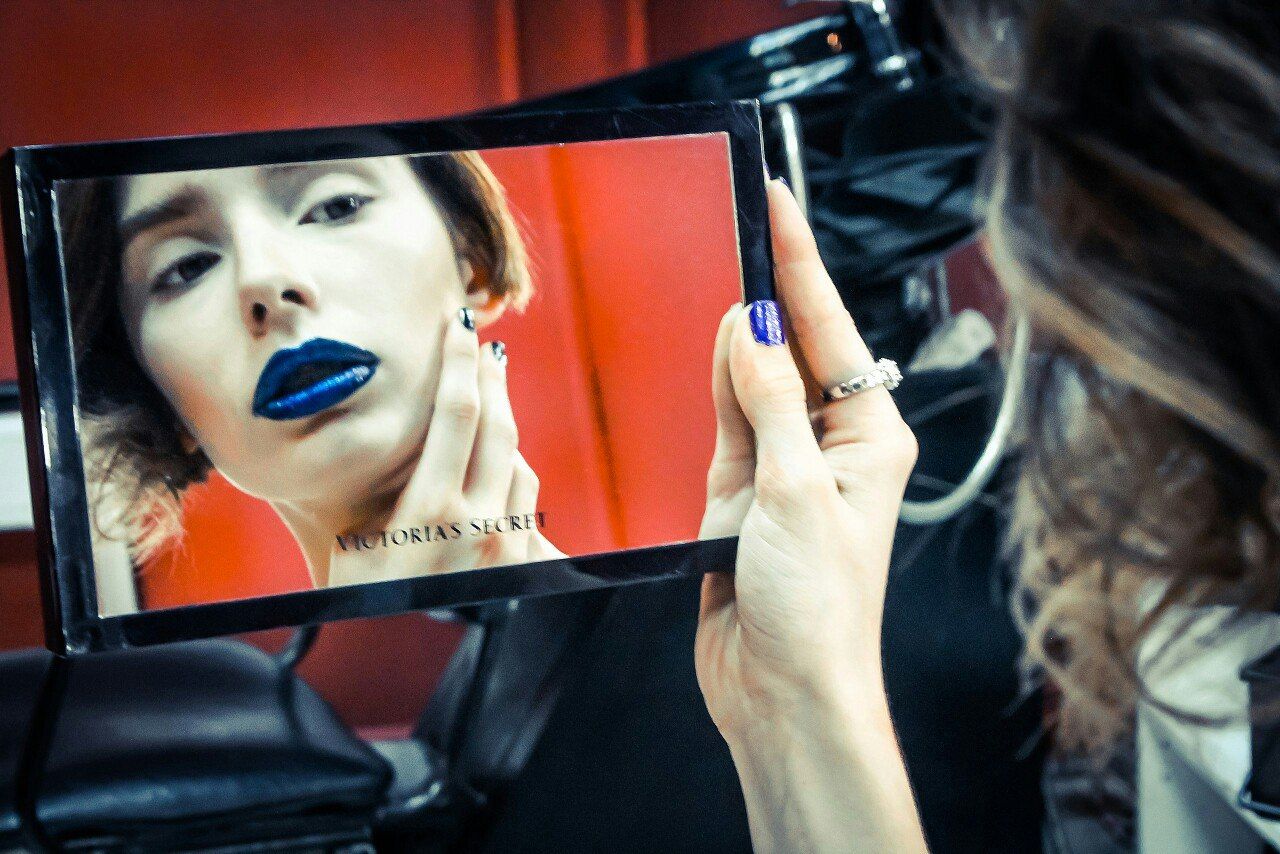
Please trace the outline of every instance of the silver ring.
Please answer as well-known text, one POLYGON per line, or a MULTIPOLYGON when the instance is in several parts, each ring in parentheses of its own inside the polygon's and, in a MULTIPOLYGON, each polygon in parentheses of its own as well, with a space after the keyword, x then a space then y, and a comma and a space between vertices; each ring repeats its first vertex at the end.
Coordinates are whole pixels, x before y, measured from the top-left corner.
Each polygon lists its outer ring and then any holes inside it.
POLYGON ((888 390, 896 389, 904 377, 895 361, 882 357, 877 363, 875 367, 864 373, 824 389, 822 398, 827 402, 836 401, 882 385, 888 390))

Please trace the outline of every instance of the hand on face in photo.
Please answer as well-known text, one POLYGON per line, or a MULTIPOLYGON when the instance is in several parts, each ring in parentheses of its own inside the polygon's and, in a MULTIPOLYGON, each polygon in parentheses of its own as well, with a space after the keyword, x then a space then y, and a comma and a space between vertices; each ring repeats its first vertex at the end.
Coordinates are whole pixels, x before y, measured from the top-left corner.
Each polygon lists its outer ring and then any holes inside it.
POLYGON ((539 479, 518 451, 518 433, 507 390, 506 357, 501 345, 479 344, 471 317, 460 312, 441 335, 441 367, 430 425, 422 452, 382 532, 350 532, 362 538, 362 543, 349 535, 334 543, 327 584, 337 586, 529 562, 564 557, 540 532, 536 513, 539 479))

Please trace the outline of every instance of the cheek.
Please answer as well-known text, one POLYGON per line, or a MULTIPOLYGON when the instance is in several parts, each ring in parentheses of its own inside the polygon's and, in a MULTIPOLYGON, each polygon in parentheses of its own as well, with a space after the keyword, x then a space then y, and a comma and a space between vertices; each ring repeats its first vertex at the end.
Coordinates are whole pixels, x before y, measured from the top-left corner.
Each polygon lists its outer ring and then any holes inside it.
POLYGON ((221 360, 203 344, 210 336, 197 334, 182 336, 175 335, 176 329, 170 324, 154 324, 151 330, 144 324, 140 340, 140 351, 144 368, 154 383, 169 402, 179 418, 201 445, 218 445, 217 437, 226 431, 222 425, 226 413, 233 411, 234 402, 219 393, 220 385, 211 368, 221 360), (157 331, 154 326, 160 326, 164 331, 157 331))
POLYGON ((433 210, 415 205, 403 205, 388 209, 359 236, 355 235, 348 261, 362 268, 349 270, 346 279, 359 283, 362 301, 385 320, 394 317, 408 323, 420 324, 424 317, 437 317, 464 305, 465 287, 459 275, 457 257, 448 231, 433 210))

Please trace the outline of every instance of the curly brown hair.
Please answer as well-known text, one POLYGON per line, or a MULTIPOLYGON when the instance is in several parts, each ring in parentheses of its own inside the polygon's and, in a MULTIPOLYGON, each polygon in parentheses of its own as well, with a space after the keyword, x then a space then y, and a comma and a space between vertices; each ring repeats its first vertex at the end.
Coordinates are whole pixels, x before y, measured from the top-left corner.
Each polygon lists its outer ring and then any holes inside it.
MULTIPOLYGON (((181 529, 182 496, 188 487, 205 479, 212 467, 204 451, 186 452, 177 415, 133 355, 118 306, 121 254, 117 226, 119 178, 66 181, 57 187, 56 198, 74 344, 82 440, 94 527, 101 536, 126 542, 136 563, 145 561, 181 529)), ((524 307, 532 291, 526 250, 500 184, 476 151, 409 157, 412 169, 445 218, 459 258, 467 260, 487 291, 516 308, 524 307)))
POLYGON ((1273 5, 1226 0, 956 0, 939 4, 952 39, 990 93, 999 115, 987 170, 987 225, 997 271, 1017 308, 1028 313, 1037 331, 1037 361, 1028 388, 1027 439, 1017 488, 1012 536, 1019 554, 1021 590, 1014 603, 1027 633, 1027 661, 1061 690, 1056 734, 1065 747, 1106 748, 1129 727, 1136 699, 1147 696, 1137 658, 1142 638, 1177 605, 1230 604, 1237 613, 1274 608, 1280 584, 1280 19, 1273 5))

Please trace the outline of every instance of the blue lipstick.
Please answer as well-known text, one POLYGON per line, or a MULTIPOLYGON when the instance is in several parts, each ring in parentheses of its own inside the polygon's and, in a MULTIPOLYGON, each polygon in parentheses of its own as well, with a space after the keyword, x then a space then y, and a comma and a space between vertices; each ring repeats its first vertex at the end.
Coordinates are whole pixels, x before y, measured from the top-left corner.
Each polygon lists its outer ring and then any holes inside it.
POLYGON ((252 411, 257 416, 275 420, 289 420, 303 418, 316 414, 350 397, 372 378, 380 361, 373 353, 345 342, 315 337, 296 347, 278 350, 268 361, 261 373, 253 396, 252 411))

